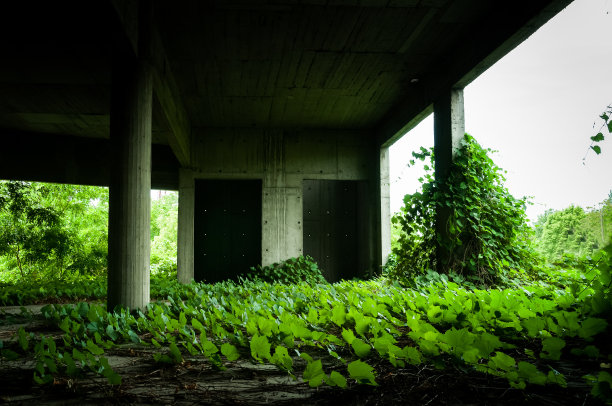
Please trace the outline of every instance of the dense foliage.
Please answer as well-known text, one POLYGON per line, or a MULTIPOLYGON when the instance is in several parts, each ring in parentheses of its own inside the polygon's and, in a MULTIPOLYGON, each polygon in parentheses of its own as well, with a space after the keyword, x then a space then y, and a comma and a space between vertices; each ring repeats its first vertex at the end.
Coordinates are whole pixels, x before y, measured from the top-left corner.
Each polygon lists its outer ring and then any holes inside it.
POLYGON ((290 258, 279 263, 275 263, 264 267, 259 266, 251 268, 250 272, 247 273, 244 278, 254 282, 260 282, 290 284, 297 284, 301 282, 306 282, 310 284, 316 284, 327 283, 317 263, 309 256, 301 256, 294 258, 290 258))
POLYGON ((27 280, 63 278, 68 273, 83 273, 91 275, 100 275, 106 270, 108 193, 106 189, 94 187, 59 185, 11 181, 0 181, 0 268, 0 280, 10 280, 16 277, 27 280))
POLYGON ((591 300, 595 291, 590 288, 579 290, 561 286, 581 281, 582 273, 550 274, 554 284, 536 284, 516 289, 469 290, 446 280, 425 284, 416 289, 407 289, 379 280, 364 282, 347 281, 335 284, 271 284, 260 282, 179 285, 173 282, 167 285, 168 302, 158 302, 135 314, 124 311, 112 313, 97 305, 50 305, 43 309, 43 317, 63 332, 62 338, 52 339, 21 329, 16 334, 16 340, 0 343, 1 353, 6 362, 13 359, 35 357, 34 379, 41 384, 53 382, 54 377, 85 377, 92 373, 102 374, 112 384, 120 384, 121 378, 107 361, 116 348, 156 347, 152 361, 162 364, 179 364, 185 361, 209 363, 220 369, 238 359, 272 364, 292 376, 300 377, 314 387, 323 384, 342 387, 355 383, 376 385, 378 369, 411 368, 432 364, 439 367, 460 366, 462 370, 504 377, 512 387, 523 388, 533 385, 567 385, 566 378, 560 370, 569 363, 578 363, 584 370, 584 378, 593 384, 593 394, 604 396, 612 378, 599 364, 607 362, 611 349, 604 333, 608 331, 608 322, 599 316, 591 300))
MULTIPOLYGON (((106 274, 108 242, 108 188, 15 181, 0 181, 0 283, 20 282, 26 290, 29 285, 36 286, 39 281, 59 280, 68 283, 81 274, 92 278, 106 274)), ((178 194, 174 192, 160 192, 160 196, 152 201, 151 216, 151 267, 153 273, 176 274, 178 203, 178 194)))
POLYGON ((490 150, 482 148, 470 135, 466 134, 453 162, 447 179, 442 182, 433 178, 433 153, 421 147, 421 153, 412 153, 417 158, 423 160, 430 158, 431 164, 424 167, 429 172, 421 181, 423 185, 421 192, 405 195, 402 210, 392 218, 393 223, 401 227, 402 233, 399 239, 399 246, 394 249, 398 264, 391 274, 397 279, 407 281, 433 270, 445 273, 455 273, 469 280, 484 284, 498 283, 509 274, 522 274, 531 270, 534 260, 531 244, 531 230, 527 224, 525 210, 525 200, 514 198, 504 186, 503 172, 489 157, 490 150), (436 232, 436 214, 440 212, 447 213, 447 220, 445 224, 446 238, 436 232), (446 255, 438 255, 441 247, 446 255))
POLYGON ((536 249, 550 262, 560 261, 564 255, 572 255, 578 257, 592 256, 609 243, 612 235, 612 192, 610 197, 600 205, 599 209, 587 211, 579 207, 572 206, 560 211, 549 211, 539 217, 535 225, 535 241, 536 249))

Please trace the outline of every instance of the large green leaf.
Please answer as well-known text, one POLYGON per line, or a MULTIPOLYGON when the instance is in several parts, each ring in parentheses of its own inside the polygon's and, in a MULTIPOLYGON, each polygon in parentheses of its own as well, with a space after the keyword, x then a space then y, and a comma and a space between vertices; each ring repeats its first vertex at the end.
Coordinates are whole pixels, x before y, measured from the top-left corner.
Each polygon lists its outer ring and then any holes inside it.
POLYGON ((355 352, 356 355, 360 358, 364 358, 368 356, 371 350, 371 346, 362 340, 358 338, 356 338, 352 341, 351 346, 355 352))
POLYGON ((375 379, 373 367, 366 363, 360 360, 356 360, 348 364, 348 368, 349 376, 353 379, 360 383, 371 385, 377 385, 375 379))
POLYGON ((251 354, 253 358, 262 363, 265 360, 269 360, 271 356, 270 351, 271 346, 266 337, 257 335, 251 338, 250 344, 251 354))
POLYGON ((233 361, 237 360, 240 356, 240 355, 237 349, 234 345, 227 343, 225 343, 221 345, 221 352, 228 360, 229 361, 233 361))
POLYGON ((317 387, 321 385, 325 377, 325 373, 323 372, 321 360, 316 360, 308 363, 306 368, 303 374, 303 379, 308 382, 310 387, 317 387))

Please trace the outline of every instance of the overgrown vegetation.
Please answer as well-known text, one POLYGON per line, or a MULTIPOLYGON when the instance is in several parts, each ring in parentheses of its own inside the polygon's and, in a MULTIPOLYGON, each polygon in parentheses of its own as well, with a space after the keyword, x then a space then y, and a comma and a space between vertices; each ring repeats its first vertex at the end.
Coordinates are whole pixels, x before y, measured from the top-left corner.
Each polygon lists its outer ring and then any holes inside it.
POLYGON ((306 282, 310 284, 318 284, 327 283, 317 263, 309 256, 302 256, 295 258, 291 258, 284 261, 263 267, 259 266, 251 268, 249 272, 245 275, 244 279, 256 282, 278 283, 285 284, 297 284, 302 282, 306 282))
POLYGON ((503 172, 489 157, 490 150, 482 148, 470 135, 466 134, 457 153, 446 180, 442 182, 434 178, 433 152, 424 148, 412 155, 417 159, 431 161, 425 167, 427 174, 420 180, 423 185, 421 192, 405 195, 402 210, 393 217, 393 223, 398 225, 402 231, 397 246, 393 249, 398 265, 389 273, 390 277, 409 284, 416 277, 432 271, 456 274, 472 282, 486 285, 497 284, 510 277, 530 274, 535 263, 531 242, 531 230, 526 221, 525 200, 514 198, 504 186, 503 172), (436 232, 436 213, 447 213, 444 225, 446 238, 436 232), (438 255, 441 248, 446 255, 438 255))
POLYGON ((572 206, 560 211, 549 211, 539 217, 535 225, 535 245, 538 252, 550 262, 559 262, 564 256, 571 255, 577 257, 590 257, 610 243, 610 238, 612 234, 612 191, 608 198, 600 204, 599 208, 586 211, 580 207, 572 206))

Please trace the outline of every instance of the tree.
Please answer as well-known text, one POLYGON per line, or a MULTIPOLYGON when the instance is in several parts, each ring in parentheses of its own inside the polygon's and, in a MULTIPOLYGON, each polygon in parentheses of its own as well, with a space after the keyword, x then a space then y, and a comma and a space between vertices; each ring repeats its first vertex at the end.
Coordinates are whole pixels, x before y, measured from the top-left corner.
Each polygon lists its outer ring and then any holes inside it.
POLYGON ((153 201, 151 211, 151 261, 152 267, 176 267, 177 247, 178 217, 178 194, 175 192, 170 192, 153 201))
POLYGON ((3 182, 0 186, 0 254, 7 255, 14 259, 22 277, 35 271, 35 265, 54 260, 61 268, 68 252, 71 236, 63 227, 61 216, 54 208, 41 205, 39 196, 43 191, 30 183, 22 182, 3 182))
POLYGON ((62 277, 65 271, 95 274, 100 274, 106 270, 107 252, 108 189, 90 186, 64 185, 9 181, 1 181, 0 186, 0 254, 5 256, 4 264, 11 268, 17 268, 21 277, 54 276, 62 277))
POLYGON ((603 241, 598 241, 599 219, 596 217, 597 223, 593 224, 594 212, 586 213, 581 207, 571 206, 563 210, 548 212, 539 218, 536 224, 536 249, 547 259, 552 262, 560 260, 564 254, 570 254, 581 257, 593 254, 595 251, 603 246, 603 241))

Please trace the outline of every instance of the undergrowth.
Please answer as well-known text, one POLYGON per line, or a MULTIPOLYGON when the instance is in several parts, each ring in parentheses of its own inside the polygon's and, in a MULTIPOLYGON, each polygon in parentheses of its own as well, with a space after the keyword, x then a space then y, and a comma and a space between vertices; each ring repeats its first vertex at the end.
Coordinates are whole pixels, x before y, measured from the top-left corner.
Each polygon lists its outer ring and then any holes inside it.
POLYGON ((239 359, 275 365, 280 370, 315 387, 323 384, 342 388, 356 384, 377 385, 376 368, 382 365, 389 369, 433 365, 439 368, 459 365, 463 370, 503 377, 514 388, 528 388, 533 385, 568 385, 560 368, 561 363, 580 362, 584 368, 584 379, 593 385, 593 394, 606 400, 612 377, 602 366, 611 361, 608 322, 600 316, 594 300, 595 290, 587 286, 580 290, 574 289, 571 283, 598 275, 598 268, 591 268, 586 275, 580 270, 568 270, 556 277, 550 270, 550 280, 513 288, 484 290, 464 287, 441 274, 407 289, 386 278, 369 281, 349 281, 333 284, 291 284, 244 281, 240 284, 228 282, 212 285, 196 283, 181 285, 168 278, 158 285, 156 295, 166 294, 166 301, 152 302, 147 308, 135 313, 126 311, 107 312, 103 305, 80 303, 76 305, 48 305, 41 310, 48 322, 65 333, 61 339, 53 340, 21 328, 14 339, 0 344, 4 361, 33 356, 36 361, 34 379, 41 384, 51 383, 56 376, 76 378, 95 373, 105 376, 110 384, 119 384, 121 379, 108 362, 106 353, 124 345, 157 348, 151 360, 161 365, 180 364, 188 357, 221 369, 239 359))

